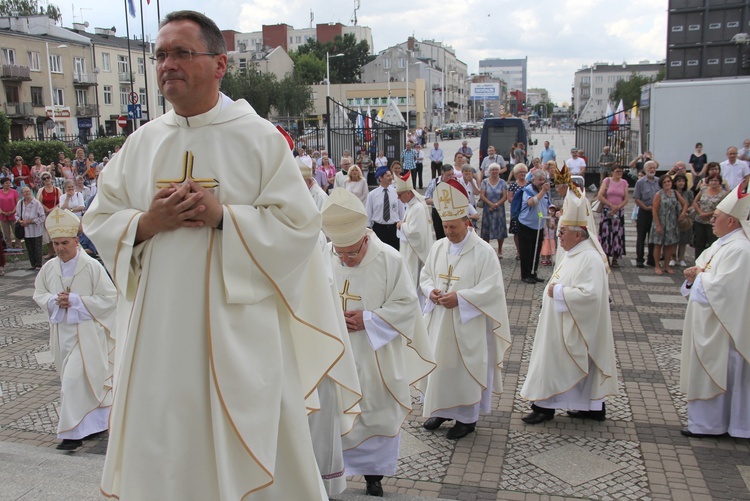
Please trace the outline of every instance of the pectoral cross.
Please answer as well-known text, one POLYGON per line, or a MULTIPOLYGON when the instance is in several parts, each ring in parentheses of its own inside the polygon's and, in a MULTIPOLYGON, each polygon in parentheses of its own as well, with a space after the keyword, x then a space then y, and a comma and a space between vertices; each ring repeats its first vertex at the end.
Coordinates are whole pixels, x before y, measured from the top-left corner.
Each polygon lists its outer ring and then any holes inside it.
POLYGON ((339 293, 342 303, 342 307, 343 311, 347 311, 347 304, 349 300, 357 301, 361 301, 361 296, 354 295, 349 293, 349 289, 350 283, 348 279, 345 279, 343 290, 339 293))
POLYGON ((438 277, 446 280, 446 285, 443 292, 446 293, 448 292, 453 281, 456 281, 460 279, 460 277, 454 276, 452 275, 453 271, 453 265, 449 265, 447 274, 439 274, 438 277))
POLYGON ((199 184, 204 188, 208 188, 208 189, 217 187, 219 183, 216 179, 202 178, 194 178, 193 174, 194 156, 191 151, 186 151, 184 156, 182 176, 180 179, 167 179, 157 180, 156 188, 160 189, 168 187, 173 183, 180 184, 187 180, 191 180, 199 184))

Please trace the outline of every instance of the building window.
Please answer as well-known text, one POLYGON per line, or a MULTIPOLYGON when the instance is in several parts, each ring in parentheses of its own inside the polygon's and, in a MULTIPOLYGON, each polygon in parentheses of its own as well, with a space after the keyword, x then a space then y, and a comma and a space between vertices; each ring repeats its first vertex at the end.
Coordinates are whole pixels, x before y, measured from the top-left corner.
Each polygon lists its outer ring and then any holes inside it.
POLYGON ((165 100, 163 95, 162 95, 160 90, 158 90, 157 95, 157 103, 159 107, 164 107, 165 105, 165 100))
POLYGON ((53 73, 62 73, 61 56, 50 54, 49 59, 50 71, 53 73))
POLYGON ((595 83, 603 83, 603 76, 599 75, 600 76, 595 76, 595 83))
POLYGON ((589 85, 590 83, 590 77, 588 76, 584 76, 583 78, 582 76, 581 83, 583 85, 589 85))
POLYGON ((20 102, 19 91, 19 87, 14 85, 6 86, 6 101, 11 104, 17 104, 20 102))
POLYGON ((145 74, 145 62, 144 58, 140 57, 138 59, 138 74, 142 75, 145 74))
POLYGON ((43 87, 30 87, 31 94, 32 106, 36 107, 40 107, 44 106, 43 93, 43 87))
POLYGON ((597 95, 601 95, 603 91, 604 90, 600 87, 596 87, 598 88, 595 88, 594 93, 597 95))
POLYGON ((612 93, 614 89, 615 88, 609 87, 607 90, 608 95, 612 93))
POLYGON ((239 61, 239 69, 241 70, 245 70, 247 67, 247 60, 244 58, 240 58, 239 61))
POLYGON ((292 44, 293 44, 293 38, 291 35, 289 38, 289 43, 292 44))
POLYGON ((617 80, 616 79, 615 75, 609 75, 608 77, 608 81, 609 83, 613 83, 617 80))
POLYGON ((87 93, 86 89, 77 89, 76 92, 76 105, 79 106, 85 106, 88 104, 87 93))
POLYGON ((64 90, 60 88, 55 88, 53 91, 53 106, 64 106, 64 90))
POLYGON ((85 61, 85 59, 80 57, 74 57, 74 75, 79 77, 86 74, 85 61))
POLYGON ((402 57, 399 57, 398 62, 398 67, 401 68, 405 68, 406 64, 406 59, 402 57))
POLYGON ((102 71, 107 72, 111 72, 110 54, 108 53, 102 53, 102 71))
POLYGON ((28 53, 29 62, 29 66, 31 71, 41 71, 40 58, 40 52, 30 51, 28 53))
POLYGON ((120 105, 123 106, 127 106, 129 103, 128 99, 129 93, 129 87, 127 86, 120 86, 120 105))
POLYGON ((590 96, 589 89, 582 89, 581 92, 581 97, 584 98, 589 98, 590 96))
POLYGON ((147 106, 146 105, 146 92, 145 88, 139 88, 139 99, 142 106, 143 107, 147 106))
POLYGON ((354 100, 350 98, 348 99, 347 100, 347 104, 348 106, 352 106, 354 104, 354 100))
POLYGON ((129 60, 127 56, 122 55, 118 55, 117 57, 118 69, 118 73, 124 74, 129 72, 129 60))
POLYGON ((107 105, 112 105, 113 93, 113 91, 112 86, 106 85, 104 87, 103 85, 103 90, 104 104, 107 105))
POLYGON ((398 97, 398 104, 401 105, 405 105, 406 103, 406 98, 404 97, 398 97))
POLYGON ((58 137, 62 137, 66 136, 67 133, 66 124, 64 121, 55 121, 55 127, 53 130, 54 134, 58 137))
POLYGON ((381 103, 379 104, 386 105, 388 104, 388 99, 387 97, 383 97, 382 99, 381 97, 381 103))
POLYGON ((388 58, 387 58, 383 60, 383 67, 386 71, 387 70, 391 68, 391 60, 388 58))
POLYGON ((298 43, 298 44, 302 42, 302 37, 300 36, 296 36, 296 43, 298 43))
POLYGON ((10 65, 14 65, 16 64, 15 57, 15 50, 13 49, 4 48, 2 49, 3 59, 3 63, 6 64, 10 65))

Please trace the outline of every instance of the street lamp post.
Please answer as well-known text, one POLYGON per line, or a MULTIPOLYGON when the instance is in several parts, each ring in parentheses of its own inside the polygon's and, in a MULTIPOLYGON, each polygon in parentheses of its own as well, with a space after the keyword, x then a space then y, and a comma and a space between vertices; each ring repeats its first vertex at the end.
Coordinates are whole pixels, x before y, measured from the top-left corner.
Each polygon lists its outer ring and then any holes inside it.
MULTIPOLYGON (((49 48, 49 42, 45 41, 47 59, 48 75, 49 84, 50 92, 50 106, 52 114, 52 120, 54 121, 55 116, 54 93, 52 81, 51 62, 49 48)), ((68 46, 64 44, 56 46, 58 48, 65 48, 68 46)))
POLYGON ((330 97, 330 59, 332 58, 343 57, 344 55, 345 54, 341 53, 334 55, 330 55, 327 51, 326 53, 326 73, 327 93, 327 97, 330 97))

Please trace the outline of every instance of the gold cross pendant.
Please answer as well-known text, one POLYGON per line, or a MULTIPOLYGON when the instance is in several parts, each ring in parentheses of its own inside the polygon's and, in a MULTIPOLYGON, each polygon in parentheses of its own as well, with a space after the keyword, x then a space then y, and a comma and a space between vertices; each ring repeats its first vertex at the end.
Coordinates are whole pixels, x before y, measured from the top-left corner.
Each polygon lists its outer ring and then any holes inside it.
POLYGON ((446 280, 446 285, 443 292, 447 294, 453 281, 456 281, 460 279, 460 277, 454 276, 452 275, 453 271, 453 265, 449 265, 447 274, 438 274, 438 278, 446 280))

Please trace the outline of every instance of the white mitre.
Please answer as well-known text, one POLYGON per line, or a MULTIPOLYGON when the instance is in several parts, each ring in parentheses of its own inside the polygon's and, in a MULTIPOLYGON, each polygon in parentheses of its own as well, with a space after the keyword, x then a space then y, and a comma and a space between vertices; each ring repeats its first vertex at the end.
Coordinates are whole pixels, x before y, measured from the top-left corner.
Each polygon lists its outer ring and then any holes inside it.
POLYGON ((718 205, 716 209, 728 215, 738 219, 746 236, 750 239, 750 193, 744 192, 743 194, 744 183, 740 183, 737 188, 732 190, 718 205))
POLYGON ((593 233, 589 227, 589 220, 590 212, 589 206, 584 200, 585 194, 580 197, 576 196, 573 190, 569 190, 567 193, 563 202, 562 214, 559 221, 559 226, 577 226, 588 229, 589 239, 601 256, 604 262, 608 273, 610 272, 608 258, 602 247, 598 237, 593 233))
POLYGON ((434 196, 435 206, 440 216, 441 220, 446 221, 456 220, 467 217, 469 204, 468 195, 464 187, 454 179, 440 183, 436 187, 434 196))
POLYGON ((69 238, 74 238, 78 236, 80 224, 80 219, 69 210, 64 210, 59 207, 55 207, 48 215, 45 222, 45 226, 51 239, 68 237, 69 238))
POLYGON ((366 234, 368 218, 365 208, 359 198, 349 191, 343 188, 335 188, 330 194, 321 208, 322 218, 322 228, 324 232, 334 245, 338 247, 347 247, 355 244, 366 234))
POLYGON ((297 163, 303 178, 306 180, 313 179, 313 175, 311 166, 309 166, 299 157, 297 157, 297 163))

